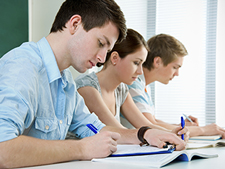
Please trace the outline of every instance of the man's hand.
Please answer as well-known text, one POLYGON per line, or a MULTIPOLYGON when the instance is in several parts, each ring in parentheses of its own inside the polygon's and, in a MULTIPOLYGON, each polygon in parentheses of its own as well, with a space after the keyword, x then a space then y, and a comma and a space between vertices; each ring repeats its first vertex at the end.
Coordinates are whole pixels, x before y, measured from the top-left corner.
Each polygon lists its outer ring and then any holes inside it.
POLYGON ((202 127, 201 127, 203 131, 203 135, 222 135, 223 140, 225 137, 225 129, 224 129, 213 123, 202 127))
POLYGON ((199 126, 199 124, 198 119, 190 115, 191 116, 187 116, 193 121, 191 122, 187 119, 185 119, 185 125, 188 126, 199 126))
POLYGON ((155 146, 159 148, 164 148, 162 147, 166 145, 166 142, 168 142, 175 145, 176 146, 176 150, 181 150, 185 149, 186 143, 185 141, 184 141, 176 135, 176 134, 160 130, 156 129, 150 129, 145 132, 144 137, 145 139, 150 145, 155 146))
POLYGON ((120 134, 115 132, 105 131, 103 131, 93 136, 84 138, 85 139, 80 140, 82 143, 82 147, 81 145, 82 150, 81 151, 83 155, 84 156, 80 159, 85 159, 89 160, 93 158, 97 158, 106 157, 108 156, 117 150, 117 140, 120 139, 120 134))

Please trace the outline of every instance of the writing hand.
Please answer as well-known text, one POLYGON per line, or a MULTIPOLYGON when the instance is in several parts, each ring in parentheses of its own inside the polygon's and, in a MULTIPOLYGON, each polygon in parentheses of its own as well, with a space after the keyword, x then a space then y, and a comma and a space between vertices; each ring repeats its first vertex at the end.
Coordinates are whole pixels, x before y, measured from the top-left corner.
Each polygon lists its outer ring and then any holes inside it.
POLYGON ((81 146, 82 144, 81 150, 83 157, 82 159, 86 159, 89 160, 93 158, 100 158, 109 156, 111 154, 117 150, 117 140, 120 139, 120 134, 115 132, 105 131, 103 131, 93 136, 84 138, 85 139, 79 140, 82 142, 81 146))
POLYGON ((191 122, 187 119, 185 119, 185 122, 186 126, 199 126, 199 124, 198 119, 190 115, 187 117, 190 118, 192 122, 191 122))

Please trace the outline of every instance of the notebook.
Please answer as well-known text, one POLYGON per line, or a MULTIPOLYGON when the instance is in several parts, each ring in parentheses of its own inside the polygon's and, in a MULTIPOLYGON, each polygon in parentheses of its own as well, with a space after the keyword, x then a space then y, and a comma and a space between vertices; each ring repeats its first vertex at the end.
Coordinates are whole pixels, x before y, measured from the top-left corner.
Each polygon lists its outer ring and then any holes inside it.
POLYGON ((225 139, 222 139, 213 141, 201 140, 189 140, 187 144, 187 149, 193 149, 202 148, 217 147, 221 147, 225 146, 225 139))
POLYGON ((214 135, 212 136, 200 136, 190 137, 189 140, 201 140, 212 141, 221 139, 223 137, 220 135, 214 135))
POLYGON ((172 153, 158 154, 145 155, 133 156, 126 156, 114 157, 110 157, 102 158, 92 159, 92 162, 100 162, 113 163, 117 163, 135 166, 140 167, 144 166, 147 167, 155 167, 159 168, 168 164, 173 161, 175 162, 180 161, 190 161, 194 158, 211 158, 218 157, 218 155, 217 154, 203 153, 191 150, 184 150, 182 151, 173 151, 172 153))
POLYGON ((174 151, 175 149, 173 145, 168 145, 168 147, 166 148, 158 148, 153 146, 149 146, 143 145, 144 146, 137 145, 127 144, 125 145, 117 145, 117 151, 110 155, 111 157, 128 156, 142 155, 157 154, 170 153, 174 151))

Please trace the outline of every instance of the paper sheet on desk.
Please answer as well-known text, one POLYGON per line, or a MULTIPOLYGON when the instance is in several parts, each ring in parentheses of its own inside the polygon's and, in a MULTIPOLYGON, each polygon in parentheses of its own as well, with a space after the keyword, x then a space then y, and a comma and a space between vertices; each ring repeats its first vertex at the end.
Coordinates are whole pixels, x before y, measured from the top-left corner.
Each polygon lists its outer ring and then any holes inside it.
POLYGON ((158 148, 153 146, 149 146, 143 145, 145 146, 135 145, 117 145, 117 151, 112 154, 111 157, 125 156, 142 155, 159 154, 170 153, 174 151, 174 147, 171 145, 168 146, 168 148, 158 148))

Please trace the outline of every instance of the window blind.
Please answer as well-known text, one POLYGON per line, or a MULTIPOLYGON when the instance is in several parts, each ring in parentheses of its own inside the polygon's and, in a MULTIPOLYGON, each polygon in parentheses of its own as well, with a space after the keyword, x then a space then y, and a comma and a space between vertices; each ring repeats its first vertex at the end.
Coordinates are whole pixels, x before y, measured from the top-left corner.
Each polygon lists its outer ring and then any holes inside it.
POLYGON ((174 78, 167 86, 159 83, 155 83, 155 93, 154 97, 155 103, 156 117, 165 121, 172 123, 179 123, 180 117, 183 113, 197 117, 200 121, 200 125, 203 125, 215 122, 215 78, 216 42, 216 27, 217 1, 209 0, 208 1, 202 0, 169 0, 171 1, 163 0, 157 0, 156 15, 156 34, 165 33, 172 35, 184 44, 188 51, 189 55, 185 56, 183 66, 180 70, 180 76, 174 78))

